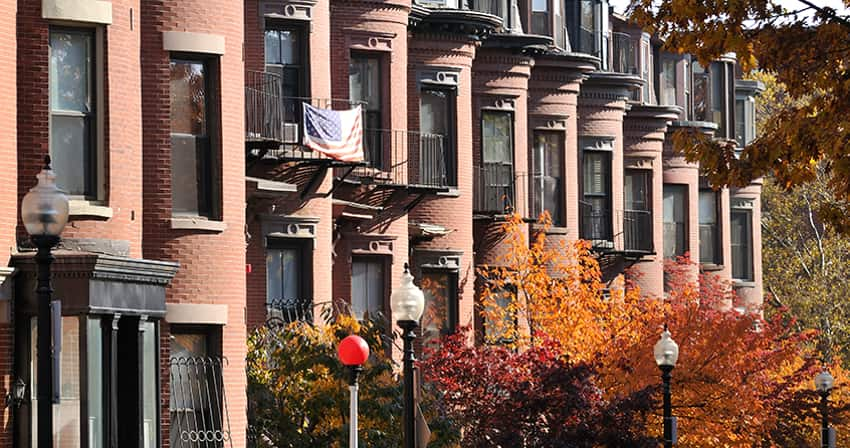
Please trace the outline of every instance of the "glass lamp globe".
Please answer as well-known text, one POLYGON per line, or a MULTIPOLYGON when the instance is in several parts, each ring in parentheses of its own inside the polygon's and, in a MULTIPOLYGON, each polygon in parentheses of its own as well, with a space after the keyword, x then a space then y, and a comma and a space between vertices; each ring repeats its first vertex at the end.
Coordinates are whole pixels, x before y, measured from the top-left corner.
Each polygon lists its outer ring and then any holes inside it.
POLYGON ((397 321, 411 321, 418 322, 422 315, 424 310, 425 300, 423 291, 413 283, 414 277, 410 274, 407 263, 401 280, 401 285, 391 294, 391 304, 394 317, 397 321))
POLYGON ((828 371, 824 370, 815 377, 815 387, 817 391, 822 392, 829 392, 833 387, 834 383, 834 379, 832 375, 828 371))
POLYGON ((661 337, 654 347, 654 355, 657 365, 661 367, 674 367, 678 359, 679 351, 677 343, 672 339, 669 331, 666 328, 662 333, 661 337))
POLYGON ((67 196, 55 184, 55 175, 49 166, 49 159, 46 167, 37 175, 38 183, 24 197, 21 204, 21 214, 22 220, 29 235, 34 236, 58 236, 67 223, 69 215, 69 204, 67 196))

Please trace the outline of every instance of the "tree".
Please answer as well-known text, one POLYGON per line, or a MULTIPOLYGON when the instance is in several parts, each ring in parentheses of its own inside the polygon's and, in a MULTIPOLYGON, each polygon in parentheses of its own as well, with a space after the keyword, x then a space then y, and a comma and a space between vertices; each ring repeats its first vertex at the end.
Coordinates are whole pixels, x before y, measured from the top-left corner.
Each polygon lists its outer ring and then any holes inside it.
MULTIPOLYGON (((485 340, 493 343, 509 341, 510 349, 535 351, 542 348, 558 351, 573 366, 592 364, 593 380, 605 403, 627 403, 634 397, 658 387, 660 374, 651 353, 664 324, 668 325, 682 352, 673 375, 674 412, 679 418, 680 446, 783 446, 785 440, 816 440, 816 434, 809 433, 817 425, 811 381, 821 364, 812 347, 813 332, 801 331, 790 316, 783 312, 764 320, 759 309, 737 311, 731 284, 710 273, 701 273, 697 284, 692 281, 693 266, 687 258, 667 263, 665 269, 668 285, 665 300, 645 298, 627 282, 613 282, 626 287, 607 289, 601 278, 599 266, 584 241, 566 249, 546 247, 542 233, 525 238, 519 218, 513 218, 504 225, 509 249, 497 267, 486 267, 479 272, 486 283, 481 301, 485 327, 485 340), (796 411, 809 418, 794 426, 782 420, 796 411), (559 342, 556 346, 547 345, 550 339, 559 342)), ((660 437, 661 412, 657 407, 645 415, 645 424, 650 436, 660 437)), ((461 368, 451 380, 464 384, 467 372, 476 371, 477 367, 461 368)), ((517 379, 523 376, 513 370, 502 372, 483 368, 485 372, 517 379)), ((492 358, 514 362, 506 352, 500 352, 492 358)), ((456 392, 456 400, 473 400, 468 393, 456 392)), ((486 409, 498 409, 498 402, 479 403, 486 409)), ((504 419, 519 423, 523 416, 511 414, 504 419)))
MULTIPOLYGON (((690 161, 698 161, 714 185, 744 186, 755 178, 771 174, 780 186, 787 188, 815 179, 819 165, 829 174, 828 185, 838 203, 850 199, 850 165, 845 149, 850 141, 850 116, 846 112, 850 99, 850 73, 847 68, 850 55, 850 22, 830 8, 820 7, 808 0, 800 0, 801 9, 792 11, 786 10, 775 0, 714 0, 700 1, 660 0, 631 0, 628 10, 631 19, 647 30, 665 39, 665 48, 670 51, 695 54, 703 64, 727 52, 735 52, 744 70, 749 71, 756 67, 775 76, 784 87, 789 99, 760 129, 760 136, 737 157, 734 142, 713 141, 702 135, 679 133, 674 140, 690 161)), ((847 228, 848 216, 835 209, 830 213, 822 212, 825 218, 843 222, 841 229, 847 228)))

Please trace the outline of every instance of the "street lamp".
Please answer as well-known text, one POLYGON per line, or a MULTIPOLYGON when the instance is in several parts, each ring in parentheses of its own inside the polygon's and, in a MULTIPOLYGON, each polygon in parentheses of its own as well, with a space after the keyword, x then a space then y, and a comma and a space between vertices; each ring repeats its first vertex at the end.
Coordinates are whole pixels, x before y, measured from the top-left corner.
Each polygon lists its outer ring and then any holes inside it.
POLYGON ((671 373, 677 361, 679 352, 678 346, 672 338, 665 323, 664 330, 659 341, 654 345, 654 354, 655 360, 662 372, 663 390, 663 417, 664 431, 663 435, 665 448, 672 448, 676 438, 675 433, 676 422, 672 414, 670 381, 671 379, 671 373))
POLYGON ((403 416, 404 448, 415 448, 415 415, 413 373, 415 357, 413 346, 413 342, 416 336, 414 332, 423 313, 425 303, 424 292, 413 283, 413 277, 409 271, 409 265, 405 263, 400 287, 393 292, 391 298, 392 311, 402 332, 402 337, 404 342, 403 363, 403 379, 404 385, 403 403, 404 407, 403 416))
POLYGON ((365 340, 359 336, 355 335, 349 335, 341 341, 338 347, 338 357, 343 364, 349 368, 350 372, 349 388, 350 392, 350 425, 349 448, 358 448, 358 379, 359 375, 363 370, 362 366, 369 357, 369 347, 365 340))
POLYGON ((24 197, 21 204, 21 215, 23 223, 33 243, 37 249, 35 260, 38 266, 36 295, 38 300, 37 333, 37 349, 38 447, 43 448, 52 448, 53 420, 52 406, 54 400, 52 362, 51 320, 50 314, 52 293, 50 265, 54 260, 51 250, 61 241, 59 236, 68 220, 69 212, 68 198, 55 184, 55 175, 50 167, 50 159, 48 155, 45 159, 45 166, 37 176, 38 182, 24 197))
POLYGON ((834 448, 835 440, 833 429, 829 427, 828 410, 829 412, 828 397, 833 387, 834 379, 828 371, 824 370, 816 376, 814 381, 816 390, 821 395, 821 412, 822 416, 821 429, 821 440, 822 448, 834 448))

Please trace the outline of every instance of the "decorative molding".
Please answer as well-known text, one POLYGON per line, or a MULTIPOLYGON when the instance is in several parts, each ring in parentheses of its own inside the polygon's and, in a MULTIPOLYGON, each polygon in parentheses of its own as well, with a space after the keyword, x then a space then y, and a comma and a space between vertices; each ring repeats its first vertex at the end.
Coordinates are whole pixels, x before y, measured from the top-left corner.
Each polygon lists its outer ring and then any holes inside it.
POLYGON ((535 130, 550 131, 567 131, 567 120, 566 116, 538 115, 529 113, 530 127, 535 130))
POLYGON ((268 247, 269 239, 284 238, 313 239, 313 249, 316 249, 319 218, 313 217, 292 216, 270 215, 262 215, 260 216, 264 247, 268 247))
POLYGON ((487 95, 489 97, 481 98, 480 103, 482 110, 489 110, 510 111, 512 112, 516 110, 516 97, 487 95))
POLYGON ((201 53, 221 55, 225 54, 225 36, 216 34, 174 31, 163 31, 163 49, 167 51, 178 52, 201 53))
POLYGON ((263 17, 269 19, 281 19, 294 20, 311 21, 313 17, 313 8, 317 2, 308 0, 269 0, 260 3, 260 12, 263 17))
POLYGON ((635 157, 625 156, 624 159, 624 168, 629 169, 644 169, 649 170, 653 169, 653 158, 647 157, 635 157))
POLYGON ((597 151, 608 151, 610 152, 614 150, 614 143, 615 137, 605 136, 583 136, 579 135, 579 144, 580 150, 597 151))
POLYGON ((185 216, 175 216, 170 219, 171 229, 180 230, 194 230, 216 232, 223 232, 227 229, 227 225, 224 221, 211 220, 203 217, 185 216))
POLYGON ((432 249, 414 249, 413 254, 414 266, 417 271, 424 269, 437 269, 458 272, 462 265, 462 261, 463 251, 432 249))
POLYGON ((417 71, 417 79, 418 87, 421 88, 423 84, 428 85, 454 87, 459 89, 460 83, 461 68, 447 67, 427 66, 417 71))
POLYGON ((354 50, 392 52, 392 42, 397 37, 397 33, 379 32, 371 32, 358 29, 346 28, 345 32, 347 36, 348 48, 354 50))
POLYGON ((730 200, 730 208, 741 209, 754 209, 754 199, 750 198, 746 198, 732 197, 730 200))
POLYGON ((360 255, 393 255, 393 244, 397 237, 392 235, 376 234, 367 234, 352 232, 343 232, 342 239, 347 242, 351 254, 360 255))

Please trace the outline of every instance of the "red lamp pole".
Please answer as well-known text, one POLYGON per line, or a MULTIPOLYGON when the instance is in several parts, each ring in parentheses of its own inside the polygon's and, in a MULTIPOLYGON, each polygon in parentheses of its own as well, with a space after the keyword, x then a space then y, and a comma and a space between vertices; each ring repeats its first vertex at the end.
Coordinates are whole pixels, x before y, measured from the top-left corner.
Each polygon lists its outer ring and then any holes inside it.
POLYGON ((349 335, 341 341, 338 347, 338 356, 341 362, 349 368, 350 372, 349 388, 350 392, 350 425, 349 448, 358 448, 358 392, 359 388, 358 381, 359 374, 363 371, 362 364, 364 364, 369 356, 369 347, 364 339, 356 335, 349 335))

